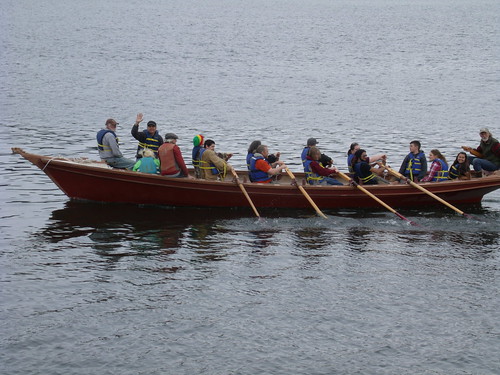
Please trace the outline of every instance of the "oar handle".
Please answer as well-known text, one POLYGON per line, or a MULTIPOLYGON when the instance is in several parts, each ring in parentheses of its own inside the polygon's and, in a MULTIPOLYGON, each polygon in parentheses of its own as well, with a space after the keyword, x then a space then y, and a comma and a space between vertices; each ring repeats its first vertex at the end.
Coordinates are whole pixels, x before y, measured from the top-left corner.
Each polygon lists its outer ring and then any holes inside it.
POLYGON ((231 169, 232 173, 236 180, 236 182, 245 196, 247 200, 252 208, 256 216, 260 218, 260 215, 255 206, 252 200, 248 194, 244 186, 243 185, 239 180, 239 178, 235 170, 233 169, 231 169))
POLYGON ((290 178, 293 180, 298 188, 314 209, 316 210, 317 214, 326 219, 327 219, 327 216, 322 212, 309 195, 303 187, 298 184, 297 185, 296 179, 294 175, 289 169, 288 167, 285 169, 290 178))

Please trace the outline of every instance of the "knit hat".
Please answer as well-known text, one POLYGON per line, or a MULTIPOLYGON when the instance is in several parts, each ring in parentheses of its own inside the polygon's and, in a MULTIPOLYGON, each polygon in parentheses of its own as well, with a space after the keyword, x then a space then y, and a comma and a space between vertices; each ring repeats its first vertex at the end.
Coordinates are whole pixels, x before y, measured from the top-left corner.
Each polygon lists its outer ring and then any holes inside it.
POLYGON ((202 145, 203 145, 204 139, 203 135, 199 134, 193 138, 193 145, 196 147, 202 145))

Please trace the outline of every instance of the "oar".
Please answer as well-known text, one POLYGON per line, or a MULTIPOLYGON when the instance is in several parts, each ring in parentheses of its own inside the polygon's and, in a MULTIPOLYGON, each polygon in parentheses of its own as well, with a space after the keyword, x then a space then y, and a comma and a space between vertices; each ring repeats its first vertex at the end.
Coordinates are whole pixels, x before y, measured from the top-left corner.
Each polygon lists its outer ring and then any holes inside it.
POLYGON ((416 188, 422 191, 455 211, 460 214, 469 218, 476 219, 478 219, 472 216, 465 213, 438 196, 421 186, 399 173, 387 166, 386 167, 386 168, 390 173, 399 178, 405 180, 411 185, 416 188))
POLYGON ((237 174, 235 170, 233 169, 232 168, 232 173, 236 180, 236 182, 239 186, 241 190, 245 196, 252 208, 256 216, 260 218, 260 215, 256 208, 242 183, 240 182, 237 174))
POLYGON ((418 226, 416 223, 408 219, 399 213, 394 209, 366 189, 358 184, 348 176, 340 171, 339 170, 338 175, 348 181, 360 190, 362 191, 376 201, 391 212, 403 220, 408 221, 411 225, 418 226))
POLYGON ((327 217, 318 207, 303 187, 298 184, 297 185, 296 179, 292 172, 287 168, 285 170, 294 183, 299 189, 319 215, 324 218, 327 219, 327 217))

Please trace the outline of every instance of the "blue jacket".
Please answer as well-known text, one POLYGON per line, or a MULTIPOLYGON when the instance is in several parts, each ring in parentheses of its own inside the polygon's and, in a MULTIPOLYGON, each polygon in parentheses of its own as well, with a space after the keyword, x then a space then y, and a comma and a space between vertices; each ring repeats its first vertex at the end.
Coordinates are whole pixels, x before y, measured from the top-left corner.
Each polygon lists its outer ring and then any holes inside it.
POLYGON ((267 172, 262 171, 258 169, 256 169, 256 164, 257 160, 263 160, 267 162, 268 163, 266 159, 261 155, 260 154, 256 154, 251 158, 250 165, 250 180, 253 182, 268 182, 272 180, 272 177, 269 176, 267 172))
POLYGON ((441 170, 436 173, 433 178, 432 181, 437 182, 444 181, 448 180, 449 171, 448 170, 448 165, 442 160, 437 158, 433 161, 438 162, 441 164, 441 170))

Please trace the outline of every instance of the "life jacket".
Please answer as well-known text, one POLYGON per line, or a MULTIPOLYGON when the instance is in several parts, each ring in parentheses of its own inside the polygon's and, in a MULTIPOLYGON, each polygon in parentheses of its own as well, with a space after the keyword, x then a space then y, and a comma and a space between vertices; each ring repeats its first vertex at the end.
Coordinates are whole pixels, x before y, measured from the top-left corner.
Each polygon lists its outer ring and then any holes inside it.
POLYGON ((161 174, 167 174, 172 175, 179 171, 180 169, 175 159, 175 156, 173 150, 176 144, 170 143, 164 143, 159 150, 159 155, 161 166, 161 174))
POLYGON ((267 161, 263 156, 259 154, 255 154, 251 159, 250 164, 250 178, 252 182, 256 182, 265 183, 270 182, 273 178, 269 176, 267 172, 262 171, 256 168, 256 164, 257 160, 263 160, 267 162, 267 161))
POLYGON ((361 167, 362 163, 368 164, 365 162, 360 161, 354 165, 354 172, 357 177, 364 183, 362 184, 377 184, 377 180, 375 179, 376 175, 370 171, 369 174, 363 174, 361 167))
POLYGON ((448 165, 442 160, 437 158, 437 159, 433 160, 436 162, 439 162, 441 166, 441 170, 437 172, 431 181, 437 182, 444 181, 448 180, 448 165))
POLYGON ((153 157, 143 157, 136 163, 139 163, 139 167, 138 167, 137 171, 145 173, 158 174, 160 173, 158 166, 155 162, 156 158, 155 160, 153 157))
POLYGON ((409 154, 410 158, 407 167, 405 171, 405 175, 410 177, 411 181, 415 177, 419 175, 422 170, 422 164, 420 159, 421 157, 425 158, 425 154, 421 151, 416 155, 412 153, 409 154))
POLYGON ((118 145, 118 138, 115 133, 114 131, 107 129, 102 129, 97 133, 96 137, 99 151, 107 151, 109 152, 113 150, 108 146, 103 144, 102 145, 103 139, 106 133, 112 133, 118 145))
POLYGON ((314 160, 310 159, 307 159, 304 164, 304 170, 306 177, 307 182, 312 185, 318 184, 322 182, 324 180, 324 176, 320 176, 319 174, 313 172, 311 168, 311 162, 314 160))
POLYGON ((200 150, 199 157, 199 168, 203 170, 211 170, 211 172, 214 176, 215 175, 219 174, 219 171, 213 163, 210 163, 202 160, 202 157, 203 153, 208 149, 204 148, 200 150))
POLYGON ((200 146, 195 146, 192 151, 192 163, 195 168, 199 168, 202 153, 201 150, 205 150, 200 146))
POLYGON ((310 147, 305 147, 302 152, 301 155, 301 160, 304 167, 305 169, 305 164, 307 160, 307 157, 310 147))
POLYGON ((252 153, 248 153, 246 157, 247 170, 248 169, 250 171, 251 158, 255 155, 252 153))
POLYGON ((140 140, 138 145, 137 152, 137 156, 139 157, 141 156, 140 151, 146 148, 148 148, 152 150, 155 154, 156 155, 158 155, 158 150, 160 146, 160 138, 157 130, 153 136, 152 137, 146 128, 145 130, 144 128, 143 132, 145 139, 142 143, 140 140))
POLYGON ((456 163, 450 167, 448 177, 450 179, 454 179, 458 178, 461 174, 460 169, 460 163, 456 163))
POLYGON ((350 173, 354 173, 354 170, 352 165, 352 161, 355 155, 353 154, 349 154, 347 158, 347 161, 348 169, 350 173))

